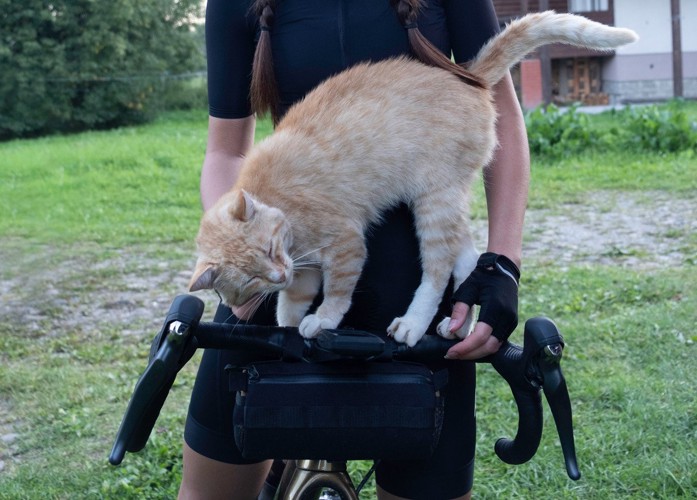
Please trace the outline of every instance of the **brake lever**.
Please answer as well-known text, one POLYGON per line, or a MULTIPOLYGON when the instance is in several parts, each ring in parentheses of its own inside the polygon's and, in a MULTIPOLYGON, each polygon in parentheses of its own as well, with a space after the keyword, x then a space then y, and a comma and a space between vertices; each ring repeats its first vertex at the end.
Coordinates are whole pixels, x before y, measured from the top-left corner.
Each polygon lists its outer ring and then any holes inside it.
POLYGON ((524 344, 522 348, 507 341, 496 354, 483 358, 482 361, 490 362, 498 372, 509 384, 518 408, 519 422, 517 434, 513 440, 504 438, 498 439, 494 450, 501 460, 510 464, 520 464, 528 461, 536 452, 540 442, 542 431, 542 411, 540 389, 542 389, 552 411, 562 447, 567 473, 571 479, 576 480, 580 478, 575 451, 571 405, 566 384, 560 365, 564 344, 563 339, 554 323, 547 318, 537 317, 526 321, 524 332, 524 344))
POLYGON ((137 382, 116 436, 108 461, 113 465, 120 465, 127 451, 136 452, 144 448, 166 399, 178 373, 196 349, 193 334, 203 313, 204 303, 196 297, 188 295, 180 295, 173 301, 161 330, 154 339, 147 367, 137 382))
POLYGON ((559 344, 546 346, 540 359, 538 365, 542 373, 543 383, 543 390, 553 415, 559 436, 568 476, 577 481, 580 477, 576 458, 573 428, 572 413, 568 389, 559 364, 562 356, 562 349, 559 344))

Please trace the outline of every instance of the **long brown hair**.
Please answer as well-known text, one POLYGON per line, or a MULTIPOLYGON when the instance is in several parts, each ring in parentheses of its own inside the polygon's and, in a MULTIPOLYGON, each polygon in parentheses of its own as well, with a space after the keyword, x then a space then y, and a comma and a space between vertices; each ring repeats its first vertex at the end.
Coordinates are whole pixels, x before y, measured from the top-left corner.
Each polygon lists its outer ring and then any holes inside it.
MULTIPOLYGON (((252 8, 259 21, 260 33, 254 57, 250 95, 253 111, 260 115, 270 113, 275 125, 279 120, 279 95, 273 67, 270 32, 274 21, 275 0, 255 0, 252 8)), ((459 77, 468 84, 476 87, 483 88, 484 84, 462 66, 455 63, 423 36, 418 27, 417 22, 419 11, 422 5, 422 0, 390 0, 391 6, 395 9, 401 23, 407 31, 410 47, 413 54, 418 60, 426 64, 447 70, 459 77)))
POLYGON ((260 116, 270 112, 275 125, 279 119, 279 95, 273 65, 271 49, 270 29, 274 19, 275 0, 255 0, 253 7, 255 13, 259 20, 260 33, 255 52, 253 62, 250 95, 253 110, 260 116))

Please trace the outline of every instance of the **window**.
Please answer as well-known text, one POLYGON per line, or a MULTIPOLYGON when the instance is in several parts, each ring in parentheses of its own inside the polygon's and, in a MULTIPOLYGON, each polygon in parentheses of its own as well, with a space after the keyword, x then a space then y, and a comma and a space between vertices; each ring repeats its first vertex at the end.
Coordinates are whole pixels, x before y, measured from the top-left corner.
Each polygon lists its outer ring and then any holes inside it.
POLYGON ((568 0, 568 8, 569 12, 582 12, 601 11, 605 11, 609 10, 608 0, 568 0))

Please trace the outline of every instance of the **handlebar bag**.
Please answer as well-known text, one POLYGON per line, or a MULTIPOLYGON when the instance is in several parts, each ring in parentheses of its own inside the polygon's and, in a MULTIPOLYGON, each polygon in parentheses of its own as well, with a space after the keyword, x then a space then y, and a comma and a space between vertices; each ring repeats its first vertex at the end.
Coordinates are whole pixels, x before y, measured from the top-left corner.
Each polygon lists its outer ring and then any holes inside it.
POLYGON ((230 371, 231 390, 236 391, 236 402, 233 414, 235 442, 244 458, 261 460, 270 458, 343 460, 366 459, 424 459, 431 455, 438 441, 443 418, 443 402, 442 390, 447 380, 447 371, 443 370, 434 373, 424 365, 410 362, 346 362, 314 363, 283 361, 254 363, 241 370, 230 371))

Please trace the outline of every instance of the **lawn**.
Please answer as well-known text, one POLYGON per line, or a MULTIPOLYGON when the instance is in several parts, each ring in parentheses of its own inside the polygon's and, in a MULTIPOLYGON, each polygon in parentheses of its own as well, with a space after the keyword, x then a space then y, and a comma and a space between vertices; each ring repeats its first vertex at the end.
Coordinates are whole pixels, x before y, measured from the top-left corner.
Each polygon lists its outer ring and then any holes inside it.
MULTIPOLYGON (((194 259, 193 240, 200 215, 198 179, 205 146, 206 120, 204 111, 169 113, 152 124, 115 130, 0 143, 0 499, 67 498, 174 498, 180 480, 182 428, 198 355, 179 376, 145 451, 127 456, 120 468, 106 464, 112 441, 136 379, 145 366, 149 344, 174 296, 184 291, 194 259)), ((507 385, 487 366, 478 367, 478 439, 475 490, 476 498, 697 498, 697 330, 697 238, 655 219, 659 241, 676 252, 667 265, 654 265, 649 254, 625 248, 558 266, 553 247, 543 254, 531 250, 526 256, 521 287, 521 319, 544 314, 556 321, 567 343, 563 365, 572 398, 581 481, 573 482, 565 476, 561 451, 549 411, 545 408, 545 429, 539 453, 527 464, 509 467, 496 459, 492 447, 498 437, 515 434, 516 411, 507 385)), ((601 215, 607 206, 588 206, 591 200, 628 196, 659 214, 679 205, 681 220, 697 221, 697 155, 694 150, 668 153, 630 150, 585 152, 562 158, 534 159, 529 207, 538 213, 567 217, 581 207, 601 215)), ((623 127, 620 114, 588 117, 593 128, 623 127)), ((474 215, 481 221, 484 211, 480 187, 474 215)), ((525 234, 531 249, 538 235, 532 223, 525 234)), ((355 461, 351 469, 357 478, 368 464, 355 461)), ((692 120, 697 119, 697 105, 684 104, 692 120)), ((258 137, 270 132, 268 122, 260 122, 258 137)), ((215 298, 204 294, 208 318, 215 298)), ((521 326, 511 340, 522 342, 521 326)))

